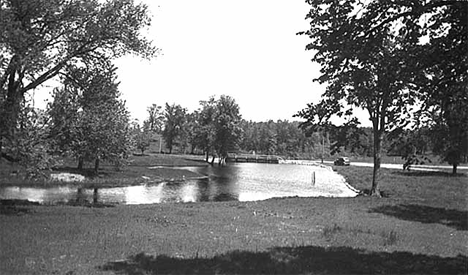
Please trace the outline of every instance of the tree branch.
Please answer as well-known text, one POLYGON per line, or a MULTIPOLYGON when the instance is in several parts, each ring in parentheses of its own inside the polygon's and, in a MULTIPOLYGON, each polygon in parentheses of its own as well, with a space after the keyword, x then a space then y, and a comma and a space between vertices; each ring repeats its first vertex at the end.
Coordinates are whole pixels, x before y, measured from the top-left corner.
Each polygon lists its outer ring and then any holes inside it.
POLYGON ((376 26, 368 30, 365 34, 365 36, 367 36, 383 26, 396 20, 402 17, 408 16, 411 15, 421 15, 426 12, 432 9, 445 6, 453 5, 458 4, 456 3, 460 1, 442 1, 438 2, 434 2, 422 7, 418 7, 418 9, 412 9, 409 11, 398 14, 383 21, 376 26))
POLYGON ((27 91, 35 88, 43 83, 49 79, 53 78, 54 76, 58 74, 60 70, 72 57, 70 57, 60 62, 56 65, 43 74, 23 88, 21 89, 21 93, 23 93, 27 91))

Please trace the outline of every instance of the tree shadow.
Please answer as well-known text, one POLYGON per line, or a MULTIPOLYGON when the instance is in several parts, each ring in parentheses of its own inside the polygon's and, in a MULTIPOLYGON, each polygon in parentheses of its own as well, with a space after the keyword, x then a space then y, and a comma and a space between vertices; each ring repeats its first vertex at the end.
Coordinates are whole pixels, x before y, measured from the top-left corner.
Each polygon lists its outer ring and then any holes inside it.
POLYGON ((460 173, 454 174, 450 171, 429 171, 417 170, 405 171, 395 170, 390 173, 394 174, 411 177, 467 177, 467 174, 463 173, 460 173))
POLYGON ((81 201, 71 200, 67 202, 59 202, 55 204, 58 205, 62 205, 78 207, 98 208, 109 208, 116 207, 117 204, 103 203, 99 202, 81 201))
POLYGON ((438 256, 418 255, 406 252, 369 252, 364 250, 345 247, 335 247, 327 248, 311 246, 304 247, 277 247, 264 252, 234 251, 219 255, 212 258, 176 258, 163 255, 153 256, 142 253, 129 257, 126 261, 110 262, 98 268, 103 271, 112 271, 118 274, 257 274, 379 274, 385 273, 398 274, 466 274, 467 257, 461 255, 451 258, 443 258, 438 256))
MULTIPOLYGON (((357 195, 360 196, 371 196, 371 189, 367 188, 362 188, 364 189, 361 189, 359 194, 357 195)), ((392 193, 388 191, 380 190, 380 194, 382 198, 389 198, 393 195, 392 193)))
POLYGON ((421 222, 422 223, 439 223, 456 229, 465 231, 468 230, 468 211, 461 211, 453 209, 438 208, 420 205, 409 204, 407 205, 385 205, 370 210, 369 212, 383 214, 395 217, 404 220, 421 222))
POLYGON ((19 215, 26 214, 31 212, 31 210, 29 206, 34 205, 40 205, 39 203, 33 202, 26 200, 8 199, 4 199, 6 200, 0 200, 0 215, 19 215))

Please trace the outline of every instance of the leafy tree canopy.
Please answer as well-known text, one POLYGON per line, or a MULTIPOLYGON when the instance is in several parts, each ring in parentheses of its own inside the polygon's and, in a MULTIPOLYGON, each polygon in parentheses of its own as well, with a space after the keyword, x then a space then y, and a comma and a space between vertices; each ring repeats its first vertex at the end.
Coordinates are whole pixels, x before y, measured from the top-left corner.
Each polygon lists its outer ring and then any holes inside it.
POLYGON ((186 118, 187 110, 181 106, 175 104, 169 105, 171 104, 166 103, 165 108, 165 120, 164 129, 162 133, 163 138, 166 144, 166 146, 171 154, 174 146, 174 145, 178 143, 180 137, 183 133, 183 126, 185 122, 186 118))
POLYGON ((136 4, 131 0, 110 0, 106 1, 88 0, 28 0, 24 1, 10 0, 1 0, 0 5, 0 144, 13 140, 20 109, 20 105, 26 92, 37 87, 60 73, 67 65, 73 65, 78 67, 104 60, 109 60, 129 53, 139 55, 148 58, 155 54, 156 50, 147 39, 142 36, 140 31, 151 24, 146 5, 136 4))
POLYGON ((373 125, 374 141, 374 174, 371 193, 379 196, 378 183, 382 139, 388 130, 408 125, 411 108, 425 99, 429 89, 422 83, 427 83, 427 74, 425 69, 432 66, 427 62, 430 57, 421 54, 426 37, 431 41, 438 37, 447 43, 451 43, 451 38, 444 29, 452 27, 458 29, 456 21, 448 22, 441 19, 448 17, 440 14, 450 14, 457 9, 466 10, 467 4, 455 1, 427 1, 423 0, 407 1, 336 1, 321 0, 317 1, 305 1, 312 6, 307 16, 310 21, 311 29, 300 33, 309 36, 311 40, 306 49, 314 51, 315 55, 312 60, 321 64, 321 76, 315 80, 327 84, 327 88, 318 104, 310 104, 297 114, 306 120, 304 127, 326 125, 332 115, 345 116, 352 116, 353 107, 362 108, 368 111, 369 117, 373 125))
POLYGON ((115 67, 108 63, 85 69, 72 66, 67 69, 67 75, 62 88, 55 90, 54 101, 50 106, 49 113, 52 120, 50 132, 55 141, 55 148, 59 149, 62 154, 71 154, 79 160, 79 168, 82 168, 83 161, 95 161, 95 172, 98 172, 100 160, 106 160, 119 165, 128 154, 130 145, 129 115, 124 102, 119 99, 118 83, 116 81, 115 67))

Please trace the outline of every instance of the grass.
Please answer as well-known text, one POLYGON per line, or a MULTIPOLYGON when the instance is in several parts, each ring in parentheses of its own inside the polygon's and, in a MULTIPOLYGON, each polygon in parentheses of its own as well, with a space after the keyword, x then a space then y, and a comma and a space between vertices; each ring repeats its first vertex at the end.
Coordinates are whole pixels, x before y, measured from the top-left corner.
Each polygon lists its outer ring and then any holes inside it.
MULTIPOLYGON (((382 169, 381 171, 381 180, 379 187, 384 196, 397 200, 414 202, 417 205, 463 209, 467 208, 467 202, 466 198, 468 185, 468 173, 460 173, 457 175, 452 175, 450 171, 406 171, 391 169, 382 169)), ((337 166, 333 168, 345 177, 348 183, 359 190, 367 191, 370 189, 372 180, 372 167, 341 167, 337 166)))
POLYGON ((383 241, 383 245, 385 246, 389 246, 396 245, 398 241, 398 235, 396 231, 392 230, 388 232, 385 232, 383 235, 384 240, 383 241))
MULTIPOLYGON (((48 206, 13 204, 0 204, 0 274, 247 274, 281 274, 290 273, 333 274, 380 273, 403 274, 466 274, 468 258, 467 203, 467 175, 454 177, 444 173, 405 172, 383 169, 381 188, 387 197, 379 198, 364 196, 353 198, 286 198, 255 202, 234 202, 176 203, 134 206, 96 207, 48 206)), ((373 170, 363 167, 337 167, 338 172, 344 175, 353 186, 361 190, 369 188, 373 170)), ((142 158, 146 165, 150 158, 142 158)), ((169 160, 174 164, 180 160, 169 160)))
POLYGON ((329 239, 333 236, 337 234, 337 233, 342 231, 342 228, 336 224, 332 225, 334 226, 326 226, 322 231, 322 232, 324 238, 329 239))

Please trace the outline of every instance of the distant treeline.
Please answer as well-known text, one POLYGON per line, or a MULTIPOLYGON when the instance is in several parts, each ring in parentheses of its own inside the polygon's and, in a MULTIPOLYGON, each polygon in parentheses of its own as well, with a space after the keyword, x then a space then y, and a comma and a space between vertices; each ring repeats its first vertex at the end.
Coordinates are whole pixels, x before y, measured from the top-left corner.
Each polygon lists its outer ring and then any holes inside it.
MULTIPOLYGON (((284 120, 258 122, 241 119, 239 114, 236 119, 229 120, 233 129, 237 129, 235 137, 225 150, 231 153, 251 153, 273 155, 277 155, 287 158, 313 159, 328 158, 339 155, 359 157, 373 157, 373 131, 371 127, 348 127, 331 125, 327 130, 308 132, 301 129, 301 122, 284 120)), ((135 129, 140 131, 142 136, 149 132, 156 133, 147 137, 145 142, 139 142, 142 153, 150 147, 150 138, 155 143, 159 143, 158 136, 163 138, 161 148, 158 144, 152 148, 152 152, 198 154, 207 154, 216 155, 216 152, 210 152, 209 139, 208 135, 215 135, 215 127, 209 127, 209 121, 216 121, 215 117, 208 118, 208 114, 215 115, 213 110, 209 111, 207 101, 202 101, 202 107, 192 113, 178 105, 167 105, 164 111, 161 106, 154 104, 148 108, 148 119, 143 122, 143 127, 139 126, 138 122, 133 123, 135 129), (177 134, 167 129, 172 127, 178 129, 177 134)), ((385 155, 392 156, 406 156, 410 154, 425 156, 433 154, 434 148, 437 148, 437 142, 434 138, 434 133, 424 128, 417 131, 408 130, 404 135, 393 136, 389 134, 383 141, 382 149, 385 155)), ((224 110, 228 113, 233 114, 228 110, 224 110)), ((466 155, 463 161, 467 161, 466 155)))

